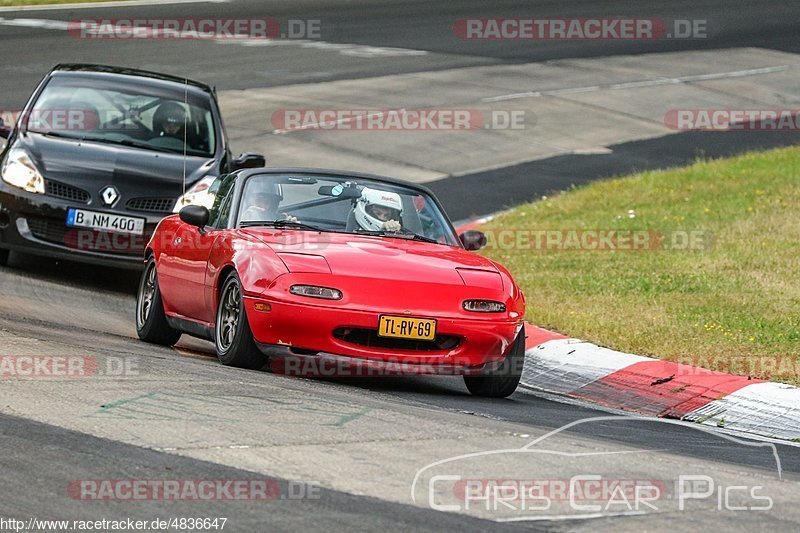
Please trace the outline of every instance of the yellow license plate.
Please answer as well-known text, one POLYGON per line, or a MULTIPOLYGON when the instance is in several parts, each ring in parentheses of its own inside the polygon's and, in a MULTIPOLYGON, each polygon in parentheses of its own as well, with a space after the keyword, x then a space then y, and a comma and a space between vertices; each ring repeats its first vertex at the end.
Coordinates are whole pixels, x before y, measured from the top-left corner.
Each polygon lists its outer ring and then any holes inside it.
POLYGON ((436 320, 432 319, 415 318, 407 317, 382 315, 380 317, 378 335, 384 337, 424 340, 433 340, 436 335, 436 320))

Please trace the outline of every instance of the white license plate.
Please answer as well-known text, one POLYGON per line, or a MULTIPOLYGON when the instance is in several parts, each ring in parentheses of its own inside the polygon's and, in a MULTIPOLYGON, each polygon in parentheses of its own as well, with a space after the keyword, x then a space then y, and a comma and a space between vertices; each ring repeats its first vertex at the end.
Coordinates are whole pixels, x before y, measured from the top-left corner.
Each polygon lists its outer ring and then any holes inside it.
POLYGON ((97 212, 73 208, 69 208, 67 214, 67 225, 73 227, 79 227, 118 233, 141 235, 144 233, 145 219, 136 217, 131 217, 106 213, 97 212))

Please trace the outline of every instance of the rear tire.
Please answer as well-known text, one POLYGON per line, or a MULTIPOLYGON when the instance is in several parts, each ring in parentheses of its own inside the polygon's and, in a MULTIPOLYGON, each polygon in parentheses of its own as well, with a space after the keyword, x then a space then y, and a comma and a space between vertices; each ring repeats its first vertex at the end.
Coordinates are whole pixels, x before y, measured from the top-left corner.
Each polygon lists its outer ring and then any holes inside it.
POLYGON ((167 322, 159 286, 155 262, 155 258, 149 258, 142 275, 137 293, 136 312, 136 324, 137 334, 141 340, 149 343, 167 346, 172 346, 178 341, 183 333, 170 327, 167 322))
POLYGON ((216 318, 214 338, 217 355, 221 363, 225 365, 254 370, 259 369, 265 365, 266 359, 256 345, 250 328, 245 309, 240 280, 236 272, 231 272, 223 284, 221 289, 216 318))
POLYGON ((509 396, 516 390, 521 378, 525 354, 525 332, 524 327, 517 337, 508 354, 500 366, 479 376, 464 376, 464 381, 467 388, 472 395, 481 397, 504 398, 509 396))
POLYGON ((10 253, 9 250, 5 249, 0 249, 0 266, 5 266, 7 265, 10 253))

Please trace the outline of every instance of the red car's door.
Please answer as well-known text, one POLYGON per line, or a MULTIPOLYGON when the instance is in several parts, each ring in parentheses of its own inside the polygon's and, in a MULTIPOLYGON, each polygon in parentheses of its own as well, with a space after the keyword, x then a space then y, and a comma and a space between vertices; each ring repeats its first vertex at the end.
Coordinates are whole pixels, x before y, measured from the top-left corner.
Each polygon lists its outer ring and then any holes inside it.
POLYGON ((170 310, 183 317, 199 321, 204 315, 203 310, 204 301, 203 297, 208 259, 214 242, 220 231, 206 230, 201 234, 199 228, 186 224, 181 224, 175 234, 169 256, 162 255, 161 265, 159 269, 159 276, 167 278, 171 287, 169 293, 165 297, 169 303, 170 310))
POLYGON ((192 320, 208 323, 212 319, 205 296, 208 264, 215 243, 227 231, 227 222, 230 211, 233 186, 235 178, 224 175, 213 184, 209 191, 216 196, 210 212, 209 225, 203 229, 184 223, 180 223, 171 237, 172 241, 165 246, 158 265, 161 285, 169 285, 162 290, 167 311, 192 320))

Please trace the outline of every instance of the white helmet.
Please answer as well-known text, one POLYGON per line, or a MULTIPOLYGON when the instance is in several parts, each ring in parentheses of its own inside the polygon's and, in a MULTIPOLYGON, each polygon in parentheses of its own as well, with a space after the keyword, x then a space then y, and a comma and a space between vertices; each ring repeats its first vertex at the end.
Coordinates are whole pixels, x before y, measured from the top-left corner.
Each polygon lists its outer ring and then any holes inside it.
POLYGON ((399 222, 403 211, 401 196, 396 193, 382 191, 365 187, 362 191, 361 196, 357 201, 354 212, 355 218, 360 227, 368 231, 380 231, 384 229, 384 223, 389 220, 394 220, 399 222), (380 208, 391 210, 389 217, 376 217, 376 211, 380 211, 380 208))

